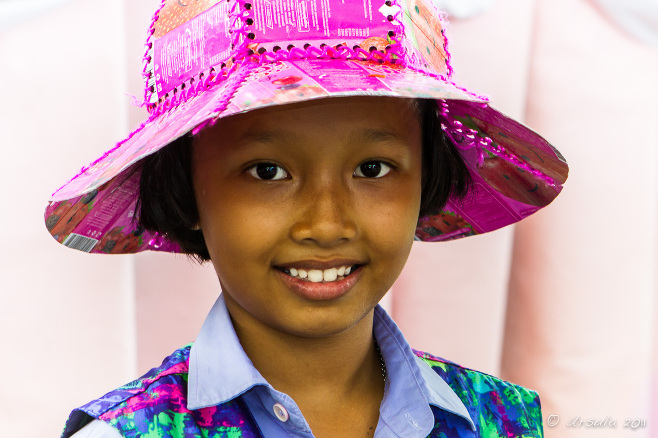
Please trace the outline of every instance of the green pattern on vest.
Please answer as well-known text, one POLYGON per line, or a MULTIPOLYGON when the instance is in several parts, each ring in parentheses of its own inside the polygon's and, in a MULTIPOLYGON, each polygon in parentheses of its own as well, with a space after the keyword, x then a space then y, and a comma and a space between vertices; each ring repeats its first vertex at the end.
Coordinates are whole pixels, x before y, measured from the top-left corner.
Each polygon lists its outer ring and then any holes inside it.
MULTIPOLYGON (((94 418, 102 420, 116 428, 122 436, 132 438, 251 438, 262 437, 260 431, 247 406, 238 398, 220 405, 192 411, 187 409, 187 392, 188 364, 190 345, 167 357, 160 368, 155 368, 141 378, 73 411, 66 425, 62 438, 68 438, 94 418)), ((471 370, 421 352, 416 352, 441 378, 447 382, 464 403, 476 425, 476 431, 472 431, 469 423, 462 417, 432 406, 436 424, 428 437, 435 438, 459 438, 474 437, 493 438, 508 437, 543 438, 540 403, 535 392, 486 374, 471 370)))

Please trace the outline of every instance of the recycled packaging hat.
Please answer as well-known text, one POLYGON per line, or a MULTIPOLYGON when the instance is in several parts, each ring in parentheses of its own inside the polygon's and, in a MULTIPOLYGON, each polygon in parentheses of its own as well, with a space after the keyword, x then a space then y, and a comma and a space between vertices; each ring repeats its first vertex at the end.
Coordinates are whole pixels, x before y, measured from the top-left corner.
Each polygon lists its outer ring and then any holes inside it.
POLYGON ((163 236, 140 229, 135 218, 140 172, 137 162, 189 132, 195 133, 217 119, 265 107, 322 98, 359 95, 437 99, 442 130, 459 150, 474 183, 465 199, 450 198, 443 210, 419 219, 415 238, 425 241, 443 241, 484 233, 517 222, 549 204, 559 194, 568 174, 568 166, 558 151, 536 133, 490 107, 484 98, 454 84, 441 13, 427 0, 164 0, 153 18, 146 45, 144 76, 146 80, 145 104, 151 114, 146 122, 54 193, 44 215, 47 227, 54 238, 65 246, 91 253, 132 253, 147 250, 179 252, 179 245, 163 236))

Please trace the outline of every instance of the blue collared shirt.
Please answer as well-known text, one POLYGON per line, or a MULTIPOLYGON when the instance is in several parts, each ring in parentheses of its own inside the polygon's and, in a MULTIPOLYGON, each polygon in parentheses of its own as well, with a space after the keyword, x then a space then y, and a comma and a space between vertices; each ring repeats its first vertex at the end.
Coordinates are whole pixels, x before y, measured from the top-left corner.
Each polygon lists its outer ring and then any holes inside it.
MULTIPOLYGON (((193 410, 216 405, 241 397, 250 410, 264 437, 313 437, 311 430, 294 400, 287 395, 274 389, 253 365, 243 349, 233 327, 224 299, 220 296, 211 310, 190 353, 188 384, 188 409, 193 410)), ((474 431, 475 426, 465 406, 452 389, 426 364, 414 354, 397 326, 380 305, 374 311, 374 335, 379 345, 387 370, 387 376, 384 397, 380 406, 380 417, 375 433, 376 438, 404 438, 427 437, 434 425, 434 417, 430 405, 466 419, 474 431)), ((117 431, 102 421, 96 420, 75 434, 74 438, 121 438, 117 431)))

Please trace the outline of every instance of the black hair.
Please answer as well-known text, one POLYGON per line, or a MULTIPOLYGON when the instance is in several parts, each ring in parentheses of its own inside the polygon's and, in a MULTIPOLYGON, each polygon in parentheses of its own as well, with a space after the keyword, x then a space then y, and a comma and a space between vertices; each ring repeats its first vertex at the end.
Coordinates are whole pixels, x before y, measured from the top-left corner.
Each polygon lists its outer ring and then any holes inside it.
POLYGON ((194 257, 201 262, 211 260, 202 232, 198 228, 199 216, 192 182, 192 155, 193 137, 188 134, 179 138, 150 156, 145 157, 141 163, 141 173, 138 198, 136 206, 138 225, 146 230, 164 235, 170 240, 179 244, 182 252, 194 257))
POLYGON ((472 180, 466 166, 454 144, 447 139, 441 127, 437 101, 433 99, 418 99, 414 101, 417 108, 421 126, 422 148, 422 168, 421 201, 419 217, 436 214, 443 208, 449 197, 453 195, 461 199, 466 196, 472 184, 472 180))
MULTIPOLYGON (((136 210, 138 225, 146 230, 164 235, 170 240, 178 243, 182 251, 202 262, 211 260, 202 232, 198 228, 199 216, 192 182, 192 149, 193 137, 189 134, 183 136, 141 161, 141 176, 136 210)), ((422 170, 421 201, 419 217, 439 213, 451 194, 463 198, 472 184, 470 175, 457 149, 445 136, 441 128, 436 99, 418 99, 413 103, 417 110, 421 127, 422 143, 422 170)))

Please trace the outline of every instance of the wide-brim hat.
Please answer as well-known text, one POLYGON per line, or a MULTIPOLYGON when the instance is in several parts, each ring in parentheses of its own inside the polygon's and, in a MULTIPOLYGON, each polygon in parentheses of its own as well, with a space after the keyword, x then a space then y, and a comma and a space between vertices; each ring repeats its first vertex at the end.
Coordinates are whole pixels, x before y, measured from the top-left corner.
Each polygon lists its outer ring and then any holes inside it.
POLYGON ((264 107, 317 99, 348 96, 386 96, 437 100, 442 131, 459 151, 474 183, 465 199, 450 198, 444 208, 419 219, 416 236, 421 241, 444 241, 485 233, 519 221, 549 204, 560 192, 568 174, 568 166, 559 152, 535 132, 490 107, 486 99, 454 84, 441 13, 428 0, 281 0, 273 3, 267 0, 165 0, 154 16, 147 38, 144 75, 146 79, 145 102, 151 117, 125 139, 88 166, 53 194, 45 213, 46 226, 55 239, 66 246, 91 253, 132 253, 147 250, 179 252, 179 246, 164 235, 153 234, 138 227, 136 206, 140 177, 139 161, 189 132, 195 133, 218 119, 264 107))

